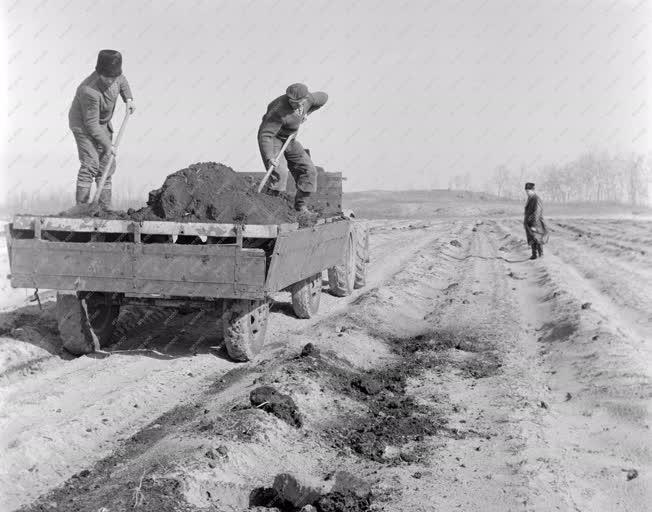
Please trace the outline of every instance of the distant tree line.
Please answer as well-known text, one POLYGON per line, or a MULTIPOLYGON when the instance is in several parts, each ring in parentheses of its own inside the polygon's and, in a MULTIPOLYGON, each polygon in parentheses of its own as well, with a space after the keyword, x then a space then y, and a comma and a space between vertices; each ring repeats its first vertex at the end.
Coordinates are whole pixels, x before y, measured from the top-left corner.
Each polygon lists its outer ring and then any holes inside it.
MULTIPOLYGON (((560 165, 549 164, 537 169, 528 169, 524 164, 514 170, 505 165, 499 165, 493 171, 490 178, 479 188, 503 198, 522 199, 524 183, 528 181, 535 182, 537 190, 541 191, 549 201, 562 202, 581 202, 594 201, 627 203, 633 205, 647 205, 650 201, 650 188, 652 184, 652 158, 637 154, 631 154, 626 156, 595 152, 587 152, 571 162, 560 165)), ((469 189, 470 176, 464 175, 450 178, 449 189, 469 189)))

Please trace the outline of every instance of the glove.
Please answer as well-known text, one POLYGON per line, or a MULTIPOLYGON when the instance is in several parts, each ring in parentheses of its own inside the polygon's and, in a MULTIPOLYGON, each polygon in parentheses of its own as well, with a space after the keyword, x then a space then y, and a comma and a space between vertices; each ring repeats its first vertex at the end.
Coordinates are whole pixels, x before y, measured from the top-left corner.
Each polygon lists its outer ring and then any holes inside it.
POLYGON ((127 102, 127 108, 129 112, 129 114, 133 114, 135 112, 136 108, 135 103, 133 100, 134 99, 128 99, 127 102))
POLYGON ((278 167, 279 163, 278 159, 272 159, 267 161, 267 170, 268 168, 269 170, 270 166, 274 168, 278 167))

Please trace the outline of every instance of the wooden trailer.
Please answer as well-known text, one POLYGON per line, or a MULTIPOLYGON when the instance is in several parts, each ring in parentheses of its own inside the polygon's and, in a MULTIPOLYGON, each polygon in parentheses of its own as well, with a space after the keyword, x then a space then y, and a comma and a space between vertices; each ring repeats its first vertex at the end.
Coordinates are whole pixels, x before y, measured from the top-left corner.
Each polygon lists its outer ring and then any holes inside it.
POLYGON ((244 361, 253 358, 263 346, 268 319, 270 295, 283 290, 291 291, 293 309, 298 318, 309 318, 317 313, 320 300, 322 271, 328 270, 330 291, 337 296, 345 296, 365 284, 368 255, 368 232, 361 224, 340 213, 333 213, 312 227, 300 228, 297 224, 255 225, 118 220, 95 218, 66 218, 46 216, 17 215, 7 227, 11 285, 15 287, 57 290, 57 314, 60 333, 66 349, 75 354, 91 353, 108 343, 121 306, 125 304, 144 304, 164 307, 209 308, 221 315, 226 347, 232 359, 244 361))

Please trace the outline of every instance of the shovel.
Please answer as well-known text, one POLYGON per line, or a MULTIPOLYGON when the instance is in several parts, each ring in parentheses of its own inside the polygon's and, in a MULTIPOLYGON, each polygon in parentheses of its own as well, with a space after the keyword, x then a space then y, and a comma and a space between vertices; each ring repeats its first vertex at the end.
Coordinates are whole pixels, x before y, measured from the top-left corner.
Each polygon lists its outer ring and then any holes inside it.
MULTIPOLYGON (((58 215, 74 217, 81 217, 96 216, 101 212, 101 208, 99 204, 99 199, 102 191, 108 178, 111 167, 116 156, 112 153, 107 160, 107 162, 103 169, 102 175, 91 203, 80 204, 62 212, 58 215)), ((114 148, 117 148, 122 138, 130 114, 127 108, 119 131, 114 143, 114 148)))
POLYGON ((259 194, 267 182, 273 171, 278 165, 280 158, 284 153, 290 143, 296 136, 298 132, 294 132, 287 138, 282 147, 280 151, 274 160, 270 165, 265 175, 261 181, 257 190, 259 194))
MULTIPOLYGON (((113 164, 115 157, 114 153, 111 153, 104 167, 100 181, 97 186, 95 194, 91 203, 94 206, 98 205, 99 199, 102 191, 109 176, 110 170, 113 164)), ((125 114, 117 136, 113 145, 116 151, 120 143, 129 118, 130 117, 129 108, 126 108, 125 114)))

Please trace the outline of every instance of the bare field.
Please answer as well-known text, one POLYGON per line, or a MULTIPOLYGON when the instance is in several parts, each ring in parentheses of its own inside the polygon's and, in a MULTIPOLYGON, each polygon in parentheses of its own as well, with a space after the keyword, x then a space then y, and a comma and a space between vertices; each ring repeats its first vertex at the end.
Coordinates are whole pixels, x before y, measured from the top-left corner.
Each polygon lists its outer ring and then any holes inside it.
POLYGON ((60 350, 51 303, 24 305, 25 291, 7 298, 0 320, 0 509, 31 511, 201 511, 247 511, 279 473, 288 472, 324 486, 332 485, 332 474, 344 469, 371 484, 371 510, 400 511, 465 510, 470 511, 647 510, 652 499, 652 447, 650 431, 652 380, 652 222, 640 217, 555 216, 549 220, 551 241, 542 260, 530 261, 520 220, 507 212, 472 206, 442 218, 372 220, 370 279, 367 286, 344 300, 323 293, 320 315, 311 321, 293 318, 286 294, 275 297, 266 348, 258 360, 244 365, 230 362, 223 351, 218 320, 205 314, 166 314, 157 310, 125 308, 108 357, 70 357, 60 350), (249 404, 252 389, 266 384, 292 396, 302 420, 300 428, 249 404), (300 356, 305 344, 312 343, 319 352, 300 356))

